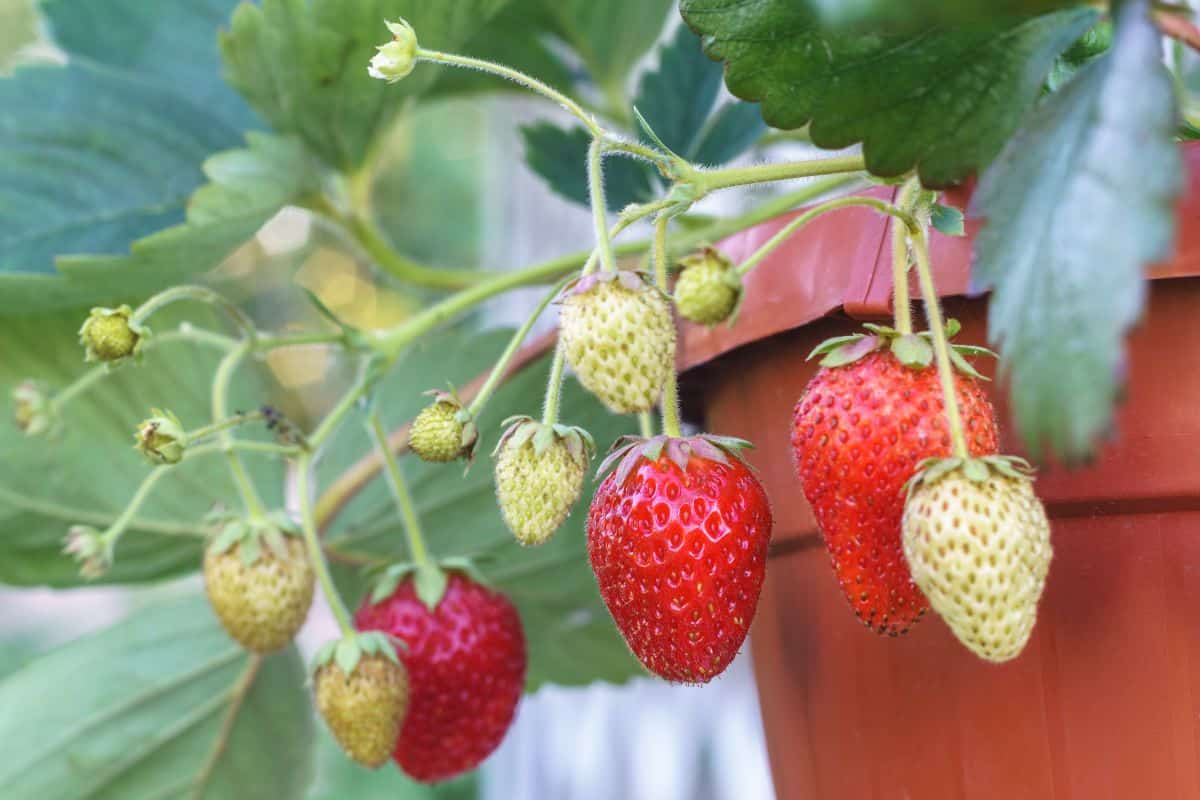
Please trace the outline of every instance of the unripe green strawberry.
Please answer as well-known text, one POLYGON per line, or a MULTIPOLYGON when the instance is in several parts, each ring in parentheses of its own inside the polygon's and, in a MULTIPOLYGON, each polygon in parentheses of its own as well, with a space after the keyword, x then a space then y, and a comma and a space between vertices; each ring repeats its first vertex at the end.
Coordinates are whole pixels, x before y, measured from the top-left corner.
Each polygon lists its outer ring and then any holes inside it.
POLYGON ((708 325, 712 325, 729 319, 736 309, 742 290, 741 280, 731 262, 715 249, 707 248, 684 259, 681 263, 683 268, 675 284, 674 299, 680 315, 693 322, 708 325))
POLYGON ((566 358, 582 384, 615 413, 632 413, 650 410, 658 400, 668 375, 674 368, 676 334, 669 303, 666 298, 639 273, 623 271, 592 273, 566 289, 561 299, 560 332, 566 358))
POLYGON ((370 768, 378 768, 391 759, 408 708, 409 686, 407 671, 396 655, 393 642, 382 633, 354 633, 341 641, 328 644, 319 651, 315 660, 314 692, 318 711, 343 750, 355 761, 370 768))
POLYGON ((110 364, 120 362, 139 353, 145 339, 149 334, 149 330, 132 320, 133 312, 127 304, 114 309, 99 307, 93 308, 79 331, 80 342, 85 348, 85 360, 106 362, 110 364))
POLYGON ((469 414, 454 394, 435 390, 428 393, 435 397, 434 401, 420 412, 412 423, 409 438, 409 448, 424 461, 438 463, 447 463, 463 457, 469 458, 473 452, 477 439, 477 429, 469 414))
POLYGON ((914 579, 933 607, 965 646, 985 660, 1000 662, 1015 658, 1029 640, 1052 555, 1049 524, 1044 508, 1033 492, 1031 477, 1019 470, 1028 466, 1014 459, 990 457, 970 460, 952 459, 933 460, 914 480, 902 520, 903 549, 914 579))
POLYGON ((307 558, 302 540, 279 519, 256 521, 230 521, 205 552, 203 568, 206 591, 215 613, 230 636, 250 650, 264 654, 280 649, 290 642, 306 619, 314 594, 314 572, 307 558))
POLYGON ((515 417, 505 422, 511 425, 501 438, 493 454, 496 460, 495 471, 497 497, 504 520, 521 545, 536 545, 547 541, 561 525, 580 496, 594 442, 586 430, 560 425, 544 425, 528 417, 515 417))

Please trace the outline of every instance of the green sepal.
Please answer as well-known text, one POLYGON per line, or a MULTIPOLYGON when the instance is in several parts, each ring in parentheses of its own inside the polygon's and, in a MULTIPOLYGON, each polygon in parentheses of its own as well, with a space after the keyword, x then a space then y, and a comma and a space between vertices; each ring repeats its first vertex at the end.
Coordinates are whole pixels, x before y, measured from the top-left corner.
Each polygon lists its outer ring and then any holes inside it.
POLYGON ((444 596, 448 585, 448 575, 440 566, 430 563, 417 565, 414 575, 414 586, 417 596, 430 611, 434 611, 444 596))
POLYGON ((354 637, 346 637, 339 641, 335 649, 334 656, 337 665, 346 676, 352 675, 362 656, 362 651, 354 637))
POLYGON ((677 161, 684 161, 681 157, 673 151, 663 142, 644 117, 636 105, 632 105, 632 112, 639 127, 654 144, 663 152, 670 155, 677 161))
POLYGON ((933 205, 930 217, 930 222, 934 228, 944 235, 960 237, 965 235, 965 220, 962 210, 938 203, 933 205))
POLYGON ((928 367, 932 364, 934 355, 933 348, 927 339, 915 334, 907 334, 896 337, 891 343, 891 350, 898 360, 907 367, 920 368, 928 367))
POLYGON ((624 484, 639 460, 658 461, 664 453, 682 471, 686 471, 690 459, 693 455, 727 465, 731 457, 751 469, 741 456, 741 450, 754 447, 751 443, 737 438, 701 434, 688 437, 673 437, 662 435, 646 438, 635 436, 623 436, 617 439, 597 471, 597 478, 601 477, 616 465, 615 480, 618 486, 624 484))
POLYGON ((831 368, 845 366, 856 362, 868 355, 882 348, 886 340, 881 336, 873 334, 839 346, 828 352, 819 362, 821 366, 831 368))
POLYGON ((416 569, 416 565, 410 562, 398 562, 389 565, 379 571, 369 595, 369 602, 375 605, 393 594, 402 581, 416 569))
POLYGON ((866 335, 862 334, 850 334, 826 339, 815 347, 805 359, 810 360, 819 355, 825 355, 841 345, 861 340, 866 335))
POLYGON ((579 427, 560 424, 546 425, 526 415, 518 415, 506 419, 502 424, 506 427, 492 452, 493 457, 497 456, 502 448, 510 442, 518 449, 526 443, 532 441, 536 455, 541 455, 553 445, 556 440, 564 441, 570 454, 576 461, 585 466, 595 452, 595 440, 588 431, 579 427))
POLYGON ((241 543, 239 549, 239 557, 244 566, 249 567, 253 566, 259 559, 261 554, 261 538, 256 536, 245 537, 241 543))
POLYGON ((340 330, 347 345, 353 350, 369 351, 371 347, 366 335, 359 329, 345 322, 340 318, 312 291, 302 286, 302 291, 318 313, 333 324, 340 330))
POLYGON ((967 479, 976 483, 984 482, 995 473, 1012 479, 1034 480, 1035 469, 1023 458, 1007 455, 990 455, 979 457, 964 458, 952 457, 935 457, 923 460, 917 470, 905 485, 906 498, 910 498, 918 486, 933 484, 954 472, 959 472, 967 479))
POLYGON ((277 558, 284 559, 289 556, 285 536, 301 536, 285 512, 277 511, 260 518, 230 517, 224 514, 210 516, 209 521, 221 524, 221 528, 208 545, 208 551, 214 555, 220 555, 229 552, 236 544, 239 548, 239 557, 247 568, 262 558, 264 549, 277 558))
POLYGON ((445 571, 456 571, 465 574, 474 582, 488 588, 495 588, 490 581, 482 572, 474 560, 464 556, 455 556, 442 559, 438 563, 445 571))

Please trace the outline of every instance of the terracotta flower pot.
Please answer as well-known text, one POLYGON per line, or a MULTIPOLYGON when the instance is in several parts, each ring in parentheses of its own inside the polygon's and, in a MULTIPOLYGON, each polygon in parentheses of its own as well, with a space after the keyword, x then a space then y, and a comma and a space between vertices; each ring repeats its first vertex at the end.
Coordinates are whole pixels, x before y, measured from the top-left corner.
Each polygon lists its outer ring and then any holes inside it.
MULTIPOLYGON (((1155 269, 1147 316, 1130 341, 1129 386, 1113 440, 1089 469, 1044 471, 1036 485, 1052 516, 1055 556, 1032 641, 1018 660, 999 666, 982 662, 960 645, 934 613, 901 639, 879 638, 858 624, 838 588, 793 468, 788 439, 792 407, 817 367, 804 359, 816 342, 855 329, 858 319, 886 319, 891 283, 886 219, 865 210, 838 211, 811 224, 751 274, 743 317, 735 328, 685 329, 681 358, 693 396, 699 396, 709 429, 758 443, 751 457, 773 498, 778 556, 772 562, 751 639, 776 791, 780 800, 1128 798, 1200 798, 1200 368, 1200 339, 1194 336, 1200 295, 1200 146, 1186 148, 1191 188, 1180 209, 1181 232, 1174 258, 1155 269)), ((933 259, 949 313, 965 323, 960 342, 983 343, 986 335, 986 302, 963 298, 971 252, 969 240, 934 236, 933 259)), ((735 261, 747 255, 784 223, 780 219, 721 244, 735 261)), ((1005 451, 1017 450, 1010 426, 1005 451)), ((993 387, 1004 420, 1003 394, 993 387)))

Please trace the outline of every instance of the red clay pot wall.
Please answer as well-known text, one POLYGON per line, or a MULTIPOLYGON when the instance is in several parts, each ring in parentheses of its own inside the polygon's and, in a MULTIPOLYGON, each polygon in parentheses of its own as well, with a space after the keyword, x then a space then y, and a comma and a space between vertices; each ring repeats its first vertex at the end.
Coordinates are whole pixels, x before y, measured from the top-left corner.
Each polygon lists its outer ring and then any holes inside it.
MULTIPOLYGON (((682 363, 700 364, 719 352, 746 345, 689 376, 692 390, 702 394, 709 430, 750 439, 760 446, 751 456, 774 502, 777 546, 787 553, 772 560, 751 639, 773 772, 779 800, 956 800, 1200 798, 1200 377, 1196 317, 1200 310, 1200 277, 1154 281, 1147 320, 1130 340, 1130 380, 1127 401, 1119 412, 1116 437, 1088 470, 1045 470, 1037 486, 1052 515, 1055 556, 1033 639, 1022 656, 1006 665, 987 665, 963 649, 933 613, 901 639, 881 639, 860 627, 839 591, 792 467, 788 435, 792 407, 816 367, 804 360, 815 342, 855 328, 852 319, 814 319, 839 307, 861 316, 887 311, 886 221, 854 210, 841 221, 826 217, 790 243, 791 252, 767 261, 755 274, 744 319, 735 329, 686 330, 682 363), (845 266, 823 287, 810 275, 831 275, 830 262, 845 266)), ((1200 274, 1200 148, 1187 150, 1193 189, 1180 211, 1184 229, 1175 257, 1156 271, 1158 276, 1200 274)), ((939 238, 933 250, 945 294, 963 291, 970 242, 939 238)), ((965 324, 959 342, 983 342, 986 330, 984 301, 950 298, 946 308, 965 324)), ((770 235, 779 224, 724 246, 734 256, 770 235)))

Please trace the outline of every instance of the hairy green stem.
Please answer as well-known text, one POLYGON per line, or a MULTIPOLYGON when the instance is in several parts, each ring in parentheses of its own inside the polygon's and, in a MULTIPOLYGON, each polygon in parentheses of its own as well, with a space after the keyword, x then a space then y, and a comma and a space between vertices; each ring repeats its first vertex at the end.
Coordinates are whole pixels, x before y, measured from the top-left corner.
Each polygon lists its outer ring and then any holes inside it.
POLYGON ((307 551, 322 590, 344 636, 353 632, 350 615, 334 583, 326 560, 318 539, 313 509, 311 488, 312 456, 307 453, 300 458, 297 468, 297 489, 300 504, 302 528, 307 551))
POLYGON ((261 410, 234 415, 188 432, 185 437, 189 443, 196 442, 208 437, 240 426, 249 423, 263 420, 265 417, 261 410))
POLYGON ((131 322, 142 322, 149 318, 154 312, 172 303, 183 300, 191 300, 206 303, 224 311, 247 338, 253 340, 257 334, 254 324, 241 310, 219 293, 206 287, 193 285, 184 285, 167 289, 151 297, 133 312, 131 322))
POLYGON ((558 104, 582 122, 594 138, 600 138, 604 132, 597 122, 573 100, 537 79, 511 68, 483 60, 465 56, 418 48, 415 58, 425 61, 478 70, 505 78, 529 89, 558 104))
MULTIPOLYGON (((233 374, 240 363, 253 346, 253 340, 247 339, 237 348, 226 355, 219 364, 213 379, 211 403, 214 423, 219 423, 230 416, 227 409, 229 387, 233 374)), ((266 512, 258 493, 238 454, 230 445, 232 438, 227 430, 220 433, 220 443, 224 449, 233 480, 251 517, 256 519, 265 517, 266 512)))
POLYGON ((587 173, 596 241, 596 245, 603 270, 611 272, 617 269, 608 232, 606 217, 606 202, 602 166, 602 162, 604 150, 602 141, 598 137, 590 143, 587 159, 587 173))
POLYGON ((563 278, 544 297, 522 325, 514 334, 483 385, 468 408, 470 414, 473 418, 480 413, 501 381, 509 365, 534 325, 548 306, 559 294, 569 278, 563 278))
POLYGON ((865 160, 858 154, 817 160, 758 165, 749 167, 708 170, 689 168, 685 174, 685 179, 704 193, 730 187, 833 174, 859 172, 865 169, 865 160))
POLYGON ((370 389, 373 382, 373 370, 368 368, 363 370, 359 378, 349 391, 344 394, 308 438, 309 447, 312 451, 316 451, 336 429, 343 419, 366 394, 370 389))
POLYGON ((746 275, 763 261, 766 257, 794 234, 798 230, 819 216, 837 209, 855 206, 864 206, 898 218, 908 227, 915 228, 915 223, 910 215, 901 211, 888 202, 871 197, 849 196, 826 201, 812 208, 791 220, 773 236, 737 267, 737 273, 742 276, 746 275))
POLYGON ((958 458, 969 458, 969 452, 964 434, 960 410, 955 392, 953 368, 949 356, 949 346, 940 305, 933 279, 925 234, 919 230, 911 238, 929 328, 932 335, 937 367, 943 394, 944 410, 951 436, 953 455, 958 458))
POLYGON ((557 424, 559 416, 561 389, 563 378, 565 362, 565 352, 561 339, 556 345, 553 357, 543 405, 543 411, 542 424, 546 426, 557 424))
MULTIPOLYGON (((679 411, 679 404, 676 369, 672 362, 669 369, 663 389, 662 402, 663 431, 667 436, 678 437, 682 435, 679 411)), ((655 222, 655 230, 653 254, 655 277, 658 288, 664 292, 668 291, 667 276, 667 231, 671 217, 665 213, 660 213, 655 222)))
POLYGON ((639 412, 638 417, 639 433, 642 438, 651 438, 654 434, 654 429, 653 418, 649 412, 639 412))
POLYGON ((386 479, 401 516, 413 561, 419 566, 424 566, 432 563, 427 550, 411 493, 389 444, 387 433, 377 412, 373 411, 370 416, 368 426, 376 447, 384 463, 386 479))
POLYGON ((894 327, 902 336, 913 333, 908 271, 910 264, 908 241, 910 233, 916 224, 911 218, 913 203, 920 188, 919 178, 913 177, 903 185, 896 198, 896 206, 910 216, 910 220, 900 220, 891 226, 893 285, 894 327))

